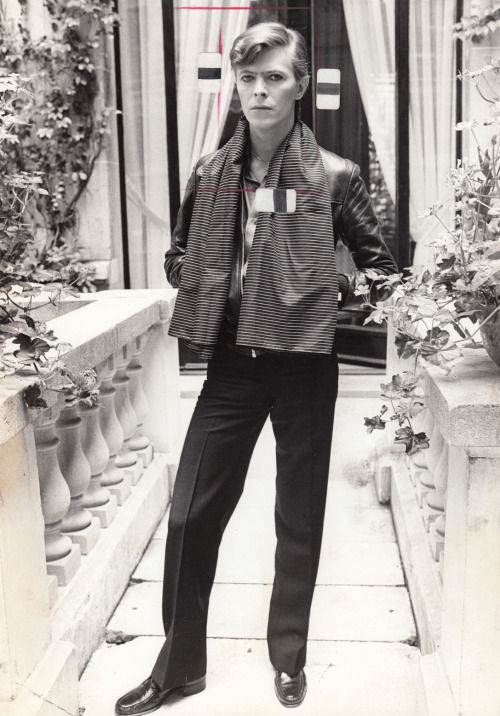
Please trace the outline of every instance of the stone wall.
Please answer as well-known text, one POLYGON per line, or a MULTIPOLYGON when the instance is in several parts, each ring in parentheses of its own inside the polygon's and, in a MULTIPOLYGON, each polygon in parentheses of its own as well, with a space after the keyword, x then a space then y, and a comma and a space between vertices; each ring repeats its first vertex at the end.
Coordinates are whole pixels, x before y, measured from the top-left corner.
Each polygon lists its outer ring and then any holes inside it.
POLYGON ((426 409, 413 426, 430 434, 430 448, 409 458, 386 437, 379 443, 376 473, 380 496, 390 502, 418 629, 422 658, 420 714, 431 716, 497 716, 500 711, 500 684, 498 677, 500 658, 500 613, 498 607, 500 596, 500 394, 499 369, 482 350, 471 351, 449 377, 429 369, 425 376, 426 409))
POLYGON ((67 406, 64 394, 44 391, 48 407, 31 411, 24 405, 23 391, 37 376, 8 376, 0 384, 0 712, 6 716, 55 716, 62 712, 78 716, 78 677, 104 634, 106 625, 169 502, 177 463, 180 398, 177 341, 167 336, 175 291, 149 291, 101 292, 80 300, 68 299, 61 316, 47 322, 60 340, 71 344, 64 361, 70 370, 95 367, 98 376, 99 405, 67 406))

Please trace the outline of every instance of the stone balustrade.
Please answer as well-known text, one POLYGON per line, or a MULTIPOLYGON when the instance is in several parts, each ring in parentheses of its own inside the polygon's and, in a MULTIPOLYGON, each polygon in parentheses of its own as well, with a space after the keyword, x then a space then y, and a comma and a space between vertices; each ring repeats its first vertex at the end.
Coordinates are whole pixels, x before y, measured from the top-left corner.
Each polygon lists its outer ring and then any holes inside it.
POLYGON ((415 496, 421 511, 422 520, 428 535, 429 544, 431 553, 438 566, 441 578, 444 549, 445 522, 446 518, 445 510, 448 473, 448 461, 449 447, 433 414, 431 408, 427 408, 414 422, 414 429, 418 432, 424 432, 430 437, 430 444, 429 449, 416 453, 407 460, 410 477, 415 490, 415 496))
MULTIPOLYGON (((390 501, 416 620, 422 653, 419 716, 497 716, 500 712, 500 564, 500 372, 483 351, 472 351, 447 377, 430 368, 425 374, 426 409, 418 418, 414 427, 430 436, 430 447, 409 458, 399 446, 391 447, 385 435, 377 449, 376 474, 379 494, 390 501)), ((391 373, 398 371, 392 359, 391 373)))
POLYGON ((48 322, 58 339, 72 345, 63 358, 69 370, 96 369, 99 389, 99 405, 70 405, 64 392, 42 391, 48 407, 31 411, 24 406, 23 391, 34 378, 10 376, 0 383, 0 580, 3 603, 0 612, 0 713, 28 716, 52 713, 47 704, 52 703, 54 713, 78 714, 77 678, 102 636, 106 624, 127 585, 134 568, 168 504, 177 460, 179 401, 177 342, 167 336, 175 292, 167 291, 109 291, 72 301, 71 310, 48 322))

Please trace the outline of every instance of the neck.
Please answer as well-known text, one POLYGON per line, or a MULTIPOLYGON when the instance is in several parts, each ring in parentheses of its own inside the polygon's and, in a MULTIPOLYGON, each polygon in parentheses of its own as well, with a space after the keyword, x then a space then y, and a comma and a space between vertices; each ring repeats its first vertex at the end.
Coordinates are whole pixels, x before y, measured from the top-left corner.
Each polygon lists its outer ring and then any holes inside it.
POLYGON ((250 126, 251 151, 256 155, 262 159, 269 162, 274 154, 276 150, 294 126, 295 120, 293 116, 286 122, 271 131, 250 126))

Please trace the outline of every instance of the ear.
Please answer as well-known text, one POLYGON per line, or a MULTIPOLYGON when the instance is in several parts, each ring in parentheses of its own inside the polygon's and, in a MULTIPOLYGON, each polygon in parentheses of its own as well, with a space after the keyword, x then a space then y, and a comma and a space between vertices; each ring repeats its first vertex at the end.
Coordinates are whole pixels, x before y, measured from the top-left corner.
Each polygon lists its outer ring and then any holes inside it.
POLYGON ((304 94, 306 91, 310 81, 310 76, 306 75, 299 81, 297 90, 296 97, 297 100, 301 99, 304 94))

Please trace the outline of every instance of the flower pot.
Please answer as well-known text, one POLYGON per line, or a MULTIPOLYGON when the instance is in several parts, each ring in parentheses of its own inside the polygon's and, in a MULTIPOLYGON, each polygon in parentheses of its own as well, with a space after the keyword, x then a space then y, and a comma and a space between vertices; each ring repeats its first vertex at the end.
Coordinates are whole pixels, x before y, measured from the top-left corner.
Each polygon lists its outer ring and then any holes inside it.
MULTIPOLYGON (((497 311, 494 316, 483 325, 480 331, 484 347, 490 358, 500 367, 500 311, 497 311)), ((496 307, 492 306, 485 310, 483 320, 490 314, 491 314, 496 307)))

